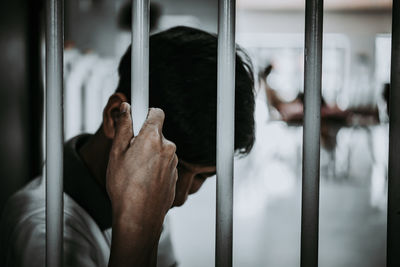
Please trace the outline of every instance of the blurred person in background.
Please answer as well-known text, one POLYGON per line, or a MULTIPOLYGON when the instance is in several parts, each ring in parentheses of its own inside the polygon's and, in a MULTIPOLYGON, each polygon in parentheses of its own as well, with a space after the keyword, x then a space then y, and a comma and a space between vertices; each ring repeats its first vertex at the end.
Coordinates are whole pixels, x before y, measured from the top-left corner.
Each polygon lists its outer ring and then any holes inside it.
MULTIPOLYGON (((169 208, 183 205, 190 194, 197 192, 207 178, 216 173, 216 118, 217 96, 217 36, 193 28, 177 27, 151 36, 150 41, 150 106, 159 109, 150 109, 147 119, 137 137, 133 135, 129 103, 131 88, 131 49, 127 50, 119 65, 119 83, 116 91, 109 99, 104 109, 102 125, 94 135, 85 134, 74 137, 65 144, 64 155, 64 266, 173 266, 177 265, 169 235, 168 222, 163 222, 169 208)), ((40 176, 18 192, 8 201, 1 222, 1 266, 45 266, 45 180, 40 176)), ((235 151, 239 154, 247 154, 252 148, 254 141, 254 86, 252 70, 247 57, 238 50, 236 57, 235 118, 235 151)))

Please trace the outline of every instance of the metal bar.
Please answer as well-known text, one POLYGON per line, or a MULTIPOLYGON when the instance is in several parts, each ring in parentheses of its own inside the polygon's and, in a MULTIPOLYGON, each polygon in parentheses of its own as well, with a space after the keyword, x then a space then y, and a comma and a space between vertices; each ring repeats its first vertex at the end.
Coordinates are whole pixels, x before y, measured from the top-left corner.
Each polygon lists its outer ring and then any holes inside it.
POLYGON ((400 107, 398 103, 400 102, 400 2, 396 0, 393 0, 392 19, 392 45, 391 68, 391 82, 389 103, 389 153, 388 176, 388 207, 387 230, 387 267, 395 267, 400 266, 400 226, 400 166, 399 162, 400 148, 400 107))
POLYGON ((63 258, 63 103, 62 99, 63 93, 63 0, 47 0, 46 7, 46 106, 46 206, 46 267, 57 267, 62 266, 63 258))
POLYGON ((234 145, 234 126, 235 92, 235 57, 236 53, 235 34, 235 0, 219 0, 218 37, 218 72, 217 115, 217 183, 216 216, 216 252, 215 265, 219 267, 225 267, 232 266, 233 210, 233 167, 234 145))
POLYGON ((148 105, 149 97, 149 0, 132 0, 132 39, 131 68, 131 100, 133 124, 134 133, 137 135, 145 120, 148 112, 149 103, 148 105))
POLYGON ((305 53, 304 57, 305 61, 304 88, 305 96, 304 109, 303 148, 302 193, 301 241, 301 267, 307 267, 318 266, 318 259, 319 191, 320 150, 320 119, 321 97, 322 56, 323 12, 323 0, 306 0, 305 29, 305 53))

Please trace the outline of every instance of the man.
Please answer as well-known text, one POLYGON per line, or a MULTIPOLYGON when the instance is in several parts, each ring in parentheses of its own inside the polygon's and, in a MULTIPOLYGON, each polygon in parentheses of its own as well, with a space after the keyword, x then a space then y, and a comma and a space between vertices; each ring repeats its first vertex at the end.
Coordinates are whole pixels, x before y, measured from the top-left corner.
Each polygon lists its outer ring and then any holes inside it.
MULTIPOLYGON (((216 148, 217 60, 217 40, 215 36, 199 30, 186 27, 177 27, 154 35, 150 39, 150 106, 158 108, 150 109, 147 120, 138 135, 133 138, 132 123, 128 101, 130 97, 130 49, 124 54, 119 67, 120 80, 116 93, 111 96, 103 112, 103 123, 95 135, 80 135, 66 143, 64 161, 64 266, 146 266, 155 266, 158 258, 158 266, 171 266, 176 264, 167 233, 167 225, 163 225, 165 215, 172 206, 181 206, 190 194, 197 192, 205 180, 216 173, 216 148)), ((5 210, 1 226, 1 252, 4 266, 44 266, 45 248, 44 181, 39 177, 11 198, 5 210)), ((251 151, 254 141, 254 104, 253 77, 250 66, 238 54, 236 60, 235 139, 235 150, 242 155, 251 151)))

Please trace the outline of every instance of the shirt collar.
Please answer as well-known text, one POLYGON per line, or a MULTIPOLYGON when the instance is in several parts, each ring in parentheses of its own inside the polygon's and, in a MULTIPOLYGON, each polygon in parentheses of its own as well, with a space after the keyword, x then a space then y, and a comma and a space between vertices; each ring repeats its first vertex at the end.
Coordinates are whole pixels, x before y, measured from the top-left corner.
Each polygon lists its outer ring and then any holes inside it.
POLYGON ((111 227, 112 221, 112 213, 110 200, 106 191, 95 179, 85 164, 80 157, 78 153, 79 148, 86 142, 91 135, 87 134, 83 134, 73 138, 66 143, 64 147, 64 192, 67 194, 85 210, 94 220, 102 231, 103 231, 111 227))

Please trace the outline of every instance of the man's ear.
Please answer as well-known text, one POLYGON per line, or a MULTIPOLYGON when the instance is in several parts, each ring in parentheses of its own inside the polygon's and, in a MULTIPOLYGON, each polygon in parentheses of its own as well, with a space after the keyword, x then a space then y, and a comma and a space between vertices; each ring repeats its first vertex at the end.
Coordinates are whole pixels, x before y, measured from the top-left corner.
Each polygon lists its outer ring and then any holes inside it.
POLYGON ((103 111, 103 130, 106 137, 110 139, 113 139, 115 134, 115 124, 120 112, 120 106, 122 102, 127 102, 127 98, 126 97, 123 93, 118 92, 112 95, 111 95, 106 106, 105 107, 103 111))

